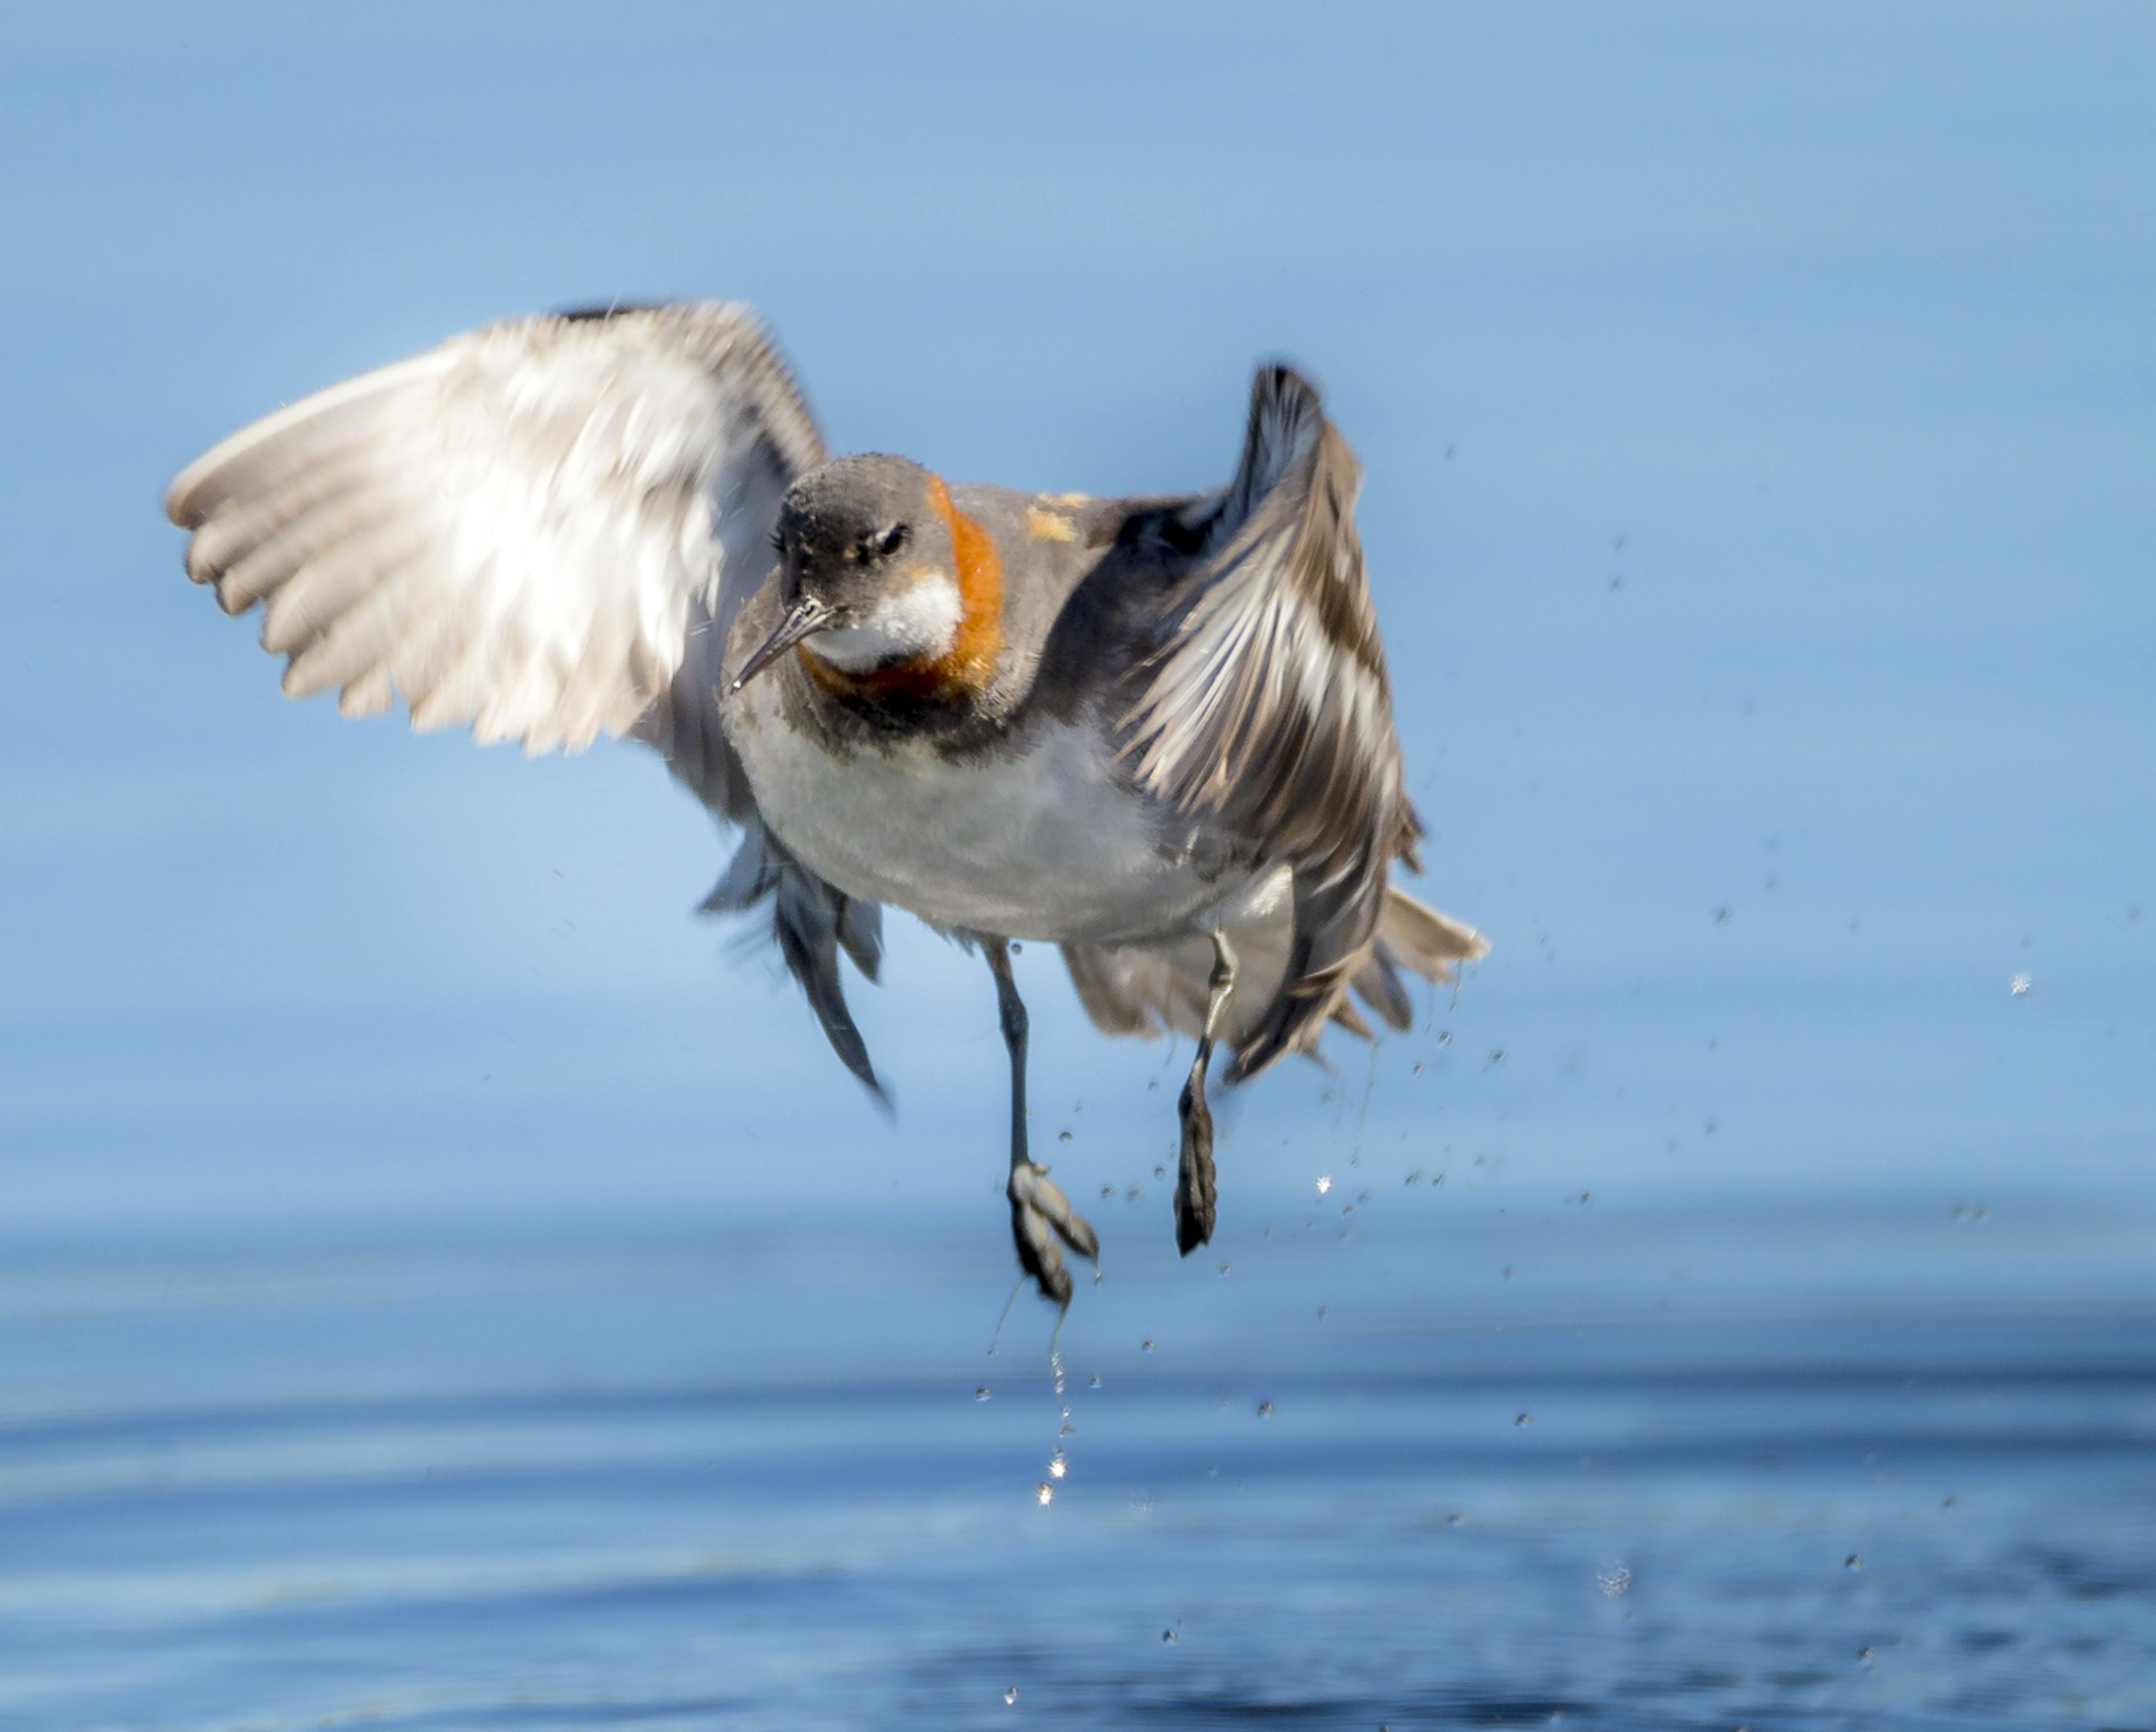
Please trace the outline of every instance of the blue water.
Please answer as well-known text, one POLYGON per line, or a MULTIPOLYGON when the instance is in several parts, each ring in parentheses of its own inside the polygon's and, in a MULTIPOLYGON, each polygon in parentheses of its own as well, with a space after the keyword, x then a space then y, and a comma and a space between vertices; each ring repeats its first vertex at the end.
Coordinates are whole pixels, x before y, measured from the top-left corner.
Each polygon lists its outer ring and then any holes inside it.
POLYGON ((1068 1434, 1049 1377, 1045 1316, 1021 1308, 988 1352, 1005 1274, 995 1232, 926 1217, 707 1234, 653 1227, 290 1246, 13 1247, 0 1341, 13 1374, 0 1437, 0 1723, 52 1727, 1055 1726, 2138 1727, 2156 1724, 2156 1222, 2012 1209, 1628 1214, 1574 1197, 1522 1210, 1356 1167, 1320 1205, 1288 1198, 1202 1268, 1174 1264, 1159 1198, 1097 1205, 1112 1262, 1062 1331, 1068 1434), (1814 1272, 1822 1257, 1863 1272, 1829 1296, 1814 1272))

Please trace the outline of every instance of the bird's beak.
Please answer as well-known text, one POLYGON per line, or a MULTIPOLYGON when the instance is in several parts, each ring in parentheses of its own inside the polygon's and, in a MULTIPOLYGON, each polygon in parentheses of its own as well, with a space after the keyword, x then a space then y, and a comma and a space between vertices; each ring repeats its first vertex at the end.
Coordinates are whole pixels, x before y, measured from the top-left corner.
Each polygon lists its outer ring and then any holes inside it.
POLYGON ((774 632, 748 659, 729 686, 729 694, 738 693, 747 682, 787 651, 826 627, 832 611, 823 601, 804 595, 788 610, 774 632))

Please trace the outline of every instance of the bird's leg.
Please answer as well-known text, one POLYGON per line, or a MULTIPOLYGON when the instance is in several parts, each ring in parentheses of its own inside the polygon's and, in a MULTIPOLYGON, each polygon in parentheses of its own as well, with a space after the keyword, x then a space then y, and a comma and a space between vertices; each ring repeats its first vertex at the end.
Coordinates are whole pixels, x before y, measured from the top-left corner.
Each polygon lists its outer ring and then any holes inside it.
POLYGON ((1041 1295, 1068 1308, 1073 1285, 1057 1241, 1093 1260, 1097 1274, 1099 1245, 1093 1230, 1048 1177, 1048 1169, 1031 1163, 1028 1153, 1024 1077, 1029 1023, 1013 976, 1008 938, 984 935, 980 941, 997 984, 1001 1026, 1011 1068, 1011 1126, 1009 1176, 1007 1186, 1014 1245, 1022 1271, 1034 1280, 1041 1295))
POLYGON ((1013 1169, 1029 1164, 1026 1103, 1026 1070, 1030 1021, 1015 984, 1008 938, 984 938, 983 946, 997 987, 1000 1027, 1009 1057, 1010 1070, 1010 1164, 1013 1169))
POLYGON ((1178 1105, 1182 1134, 1179 1167, 1174 1203, 1177 1244, 1184 1257, 1210 1239, 1215 1221, 1216 1191, 1213 1125, 1204 1095, 1209 1060, 1235 983, 1238 959, 1224 932, 1216 928, 1211 935, 1214 954, 1204 1030, 1178 1105))

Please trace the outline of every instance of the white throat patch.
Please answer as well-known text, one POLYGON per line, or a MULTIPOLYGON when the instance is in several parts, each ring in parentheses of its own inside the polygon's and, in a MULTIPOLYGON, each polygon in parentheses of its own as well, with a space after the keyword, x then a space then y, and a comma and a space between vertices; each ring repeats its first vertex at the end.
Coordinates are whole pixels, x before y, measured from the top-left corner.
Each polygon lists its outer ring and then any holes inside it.
POLYGON ((856 624, 816 634, 806 645, 812 654, 833 666, 852 674, 865 672, 891 662, 917 657, 938 658, 952 648, 964 607, 956 581, 947 572, 932 570, 903 589, 883 595, 856 624))

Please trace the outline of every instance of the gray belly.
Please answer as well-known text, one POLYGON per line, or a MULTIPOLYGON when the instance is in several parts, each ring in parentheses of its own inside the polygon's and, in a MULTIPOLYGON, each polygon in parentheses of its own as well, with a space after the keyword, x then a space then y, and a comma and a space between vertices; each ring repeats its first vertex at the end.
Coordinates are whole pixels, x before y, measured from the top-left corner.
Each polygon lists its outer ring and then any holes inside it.
POLYGON ((1245 885, 1247 874, 1206 874, 1181 850, 1166 846, 1147 808, 1114 780, 1106 746, 1088 731, 1057 727, 1039 732, 1024 754, 954 763, 922 745, 838 754, 778 719, 776 696, 753 684, 727 707, 728 734, 742 760, 765 823, 804 863, 847 894, 905 907, 933 923, 1051 942, 1127 942, 1189 931, 1245 885))

